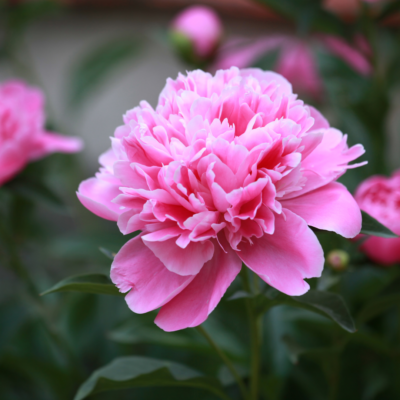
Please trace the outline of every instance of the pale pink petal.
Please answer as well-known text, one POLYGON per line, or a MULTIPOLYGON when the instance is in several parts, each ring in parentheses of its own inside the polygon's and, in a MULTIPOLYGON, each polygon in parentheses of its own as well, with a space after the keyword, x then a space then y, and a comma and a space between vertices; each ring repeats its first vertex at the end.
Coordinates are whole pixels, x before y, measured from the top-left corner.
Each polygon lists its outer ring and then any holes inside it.
POLYGON ((302 190, 294 192, 284 198, 298 197, 300 195, 323 186, 337 179, 346 172, 347 169, 357 167, 365 164, 367 162, 350 165, 350 162, 356 159, 365 153, 363 145, 356 145, 349 148, 347 144, 347 135, 343 135, 339 130, 331 128, 324 131, 323 138, 321 142, 307 157, 301 164, 303 177, 307 179, 302 190))
POLYGON ((188 276, 184 277, 170 272, 150 250, 144 245, 140 236, 132 239, 123 246, 114 259, 111 269, 111 278, 114 284, 119 288, 121 292, 126 292, 130 290, 125 299, 130 309, 137 313, 144 313, 159 308, 178 294, 193 280, 194 276, 188 276))
POLYGON ((310 113, 311 117, 314 118, 314 123, 310 131, 313 131, 330 128, 329 122, 327 120, 317 109, 311 106, 308 106, 310 113))
POLYGON ((60 135, 53 133, 44 132, 40 135, 38 135, 36 139, 32 145, 30 156, 30 160, 35 160, 41 158, 46 155, 56 152, 67 153, 75 153, 81 151, 83 147, 83 141, 79 138, 75 137, 71 137, 60 135))
POLYGON ((190 242, 184 249, 176 244, 176 239, 170 239, 171 236, 176 237, 184 232, 178 228, 173 231, 172 227, 170 233, 161 237, 160 231, 143 236, 143 240, 146 246, 158 257, 168 270, 177 274, 184 276, 197 274, 202 269, 203 265, 213 257, 214 249, 214 245, 208 240, 201 242, 190 242))
POLYGON ((107 181, 95 178, 90 178, 81 183, 78 189, 77 195, 82 204, 92 212, 97 215, 105 219, 117 221, 120 214, 127 210, 121 210, 120 205, 114 203, 111 201, 121 193, 117 185, 107 182, 107 181))
POLYGON ((306 221, 308 225, 325 230, 333 231, 347 238, 353 238, 361 231, 361 214, 360 209, 353 197, 343 185, 336 182, 332 182, 327 185, 303 195, 287 200, 281 201, 283 207, 288 209, 302 218, 306 221))
POLYGON ((227 289, 240 271, 241 267, 241 261, 229 247, 224 238, 222 238, 222 245, 226 251, 226 253, 216 242, 214 256, 210 261, 206 263, 200 272, 190 284, 177 296, 168 303, 164 305, 155 319, 155 323, 161 328, 166 331, 174 331, 185 328, 197 326, 204 322, 217 305, 227 289))
POLYGON ((309 278, 320 277, 324 263, 323 250, 316 237, 304 220, 285 208, 283 211, 285 216, 277 215, 275 219, 275 232, 272 236, 266 234, 260 238, 252 238, 253 244, 244 241, 238 246, 239 250, 237 254, 245 264, 262 278, 266 282, 273 287, 286 294, 292 296, 299 296, 308 291, 309 287, 308 283, 304 281, 304 278, 309 278))

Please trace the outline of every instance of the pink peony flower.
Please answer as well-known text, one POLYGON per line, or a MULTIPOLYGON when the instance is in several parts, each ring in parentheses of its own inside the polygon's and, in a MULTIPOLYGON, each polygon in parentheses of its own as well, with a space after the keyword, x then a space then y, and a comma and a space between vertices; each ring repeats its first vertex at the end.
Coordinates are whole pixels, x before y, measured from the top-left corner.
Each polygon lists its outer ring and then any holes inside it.
POLYGON ((211 8, 204 6, 196 5, 188 8, 181 12, 174 20, 172 24, 172 30, 182 34, 192 42, 194 53, 201 59, 209 58, 215 50, 221 38, 223 30, 221 21, 215 11, 211 8))
MULTIPOLYGON (((218 55, 213 69, 229 68, 233 66, 240 68, 248 67, 252 65, 264 55, 273 51, 279 49, 278 59, 274 69, 292 83, 297 91, 309 94, 316 98, 320 97, 323 91, 323 87, 322 80, 319 74, 311 43, 288 36, 282 35, 261 38, 255 41, 251 41, 236 39, 227 42, 218 55)), ((318 45, 322 45, 331 53, 345 61, 348 65, 360 74, 366 76, 370 74, 372 70, 370 63, 363 53, 340 38, 330 35, 320 35, 312 40, 318 45)), ((362 51, 369 49, 368 44, 364 38, 356 37, 356 42, 358 46, 362 40, 362 51)))
MULTIPOLYGON (((357 189, 355 197, 361 209, 368 213, 395 233, 400 235, 400 169, 389 178, 382 176, 373 176, 364 181, 357 189)), ((359 248, 369 256, 374 261, 385 265, 389 265, 400 261, 400 238, 385 238, 372 236, 367 238, 359 248)))
POLYGON ((81 139, 61 136, 44 130, 44 105, 43 94, 37 89, 28 87, 25 83, 18 81, 8 81, 0 86, 0 185, 11 179, 27 165, 31 161, 39 159, 53 152, 63 152, 67 153, 79 151, 82 147, 81 139))
POLYGON ((219 70, 215 76, 199 70, 168 80, 155 110, 146 102, 124 114, 124 124, 116 129, 111 149, 100 157, 102 167, 96 176, 81 183, 78 196, 83 205, 99 216, 117 222, 122 233, 127 234, 140 230, 141 234, 127 242, 115 257, 111 270, 111 279, 122 292, 127 292, 126 301, 133 312, 143 313, 162 307, 155 321, 166 332, 200 325, 214 309, 244 263, 270 285, 289 295, 303 295, 310 287, 303 279, 320 276, 324 262, 323 251, 314 233, 308 226, 334 231, 346 237, 354 237, 361 230, 361 213, 355 201, 345 187, 336 181, 347 169, 357 167, 348 163, 365 153, 361 144, 350 148, 346 144, 347 137, 330 126, 320 113, 296 98, 289 82, 276 73, 253 69, 219 70))

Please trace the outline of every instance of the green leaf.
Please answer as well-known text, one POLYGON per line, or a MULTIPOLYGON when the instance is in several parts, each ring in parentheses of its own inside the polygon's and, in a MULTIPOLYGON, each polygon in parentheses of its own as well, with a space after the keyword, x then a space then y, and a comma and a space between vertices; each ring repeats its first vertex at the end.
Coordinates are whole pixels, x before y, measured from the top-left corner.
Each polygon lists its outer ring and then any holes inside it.
POLYGON ((394 293, 389 295, 383 296, 372 300, 365 305, 362 309, 357 316, 357 322, 360 324, 364 323, 373 318, 377 316, 388 309, 392 307, 400 305, 400 293, 394 293))
POLYGON ((72 72, 69 83, 69 92, 68 99, 69 105, 76 110, 88 96, 122 63, 132 58, 137 56, 140 47, 138 41, 131 38, 118 38, 100 46, 93 50, 82 59, 75 67, 72 72))
POLYGON ((106 391, 140 387, 171 386, 191 387, 203 389, 213 393, 223 399, 230 399, 224 392, 221 385, 217 379, 205 376, 183 365, 177 363, 144 357, 132 356, 130 357, 119 357, 109 364, 94 372, 87 381, 82 384, 73 400, 81 400, 93 394, 106 391))
POLYGON ((101 294, 119 296, 124 296, 124 293, 120 293, 116 286, 113 284, 111 282, 106 275, 100 274, 86 274, 82 275, 76 275, 65 279, 61 281, 55 285, 51 288, 40 294, 42 295, 46 295, 51 293, 71 291, 78 292, 90 293, 95 294, 101 294))
POLYGON ((362 215, 362 228, 360 233, 366 234, 367 235, 378 236, 386 238, 397 238, 398 236, 364 211, 361 211, 362 215))
MULTIPOLYGON (((297 302, 296 306, 307 309, 325 316, 329 318, 350 333, 356 332, 354 321, 342 297, 335 293, 314 290, 310 290, 305 294, 301 296, 296 296, 289 298, 297 302)), ((295 305, 293 302, 291 305, 295 305)))
POLYGON ((266 292, 253 297, 249 294, 241 291, 234 294, 230 299, 231 300, 250 297, 258 313, 263 314, 271 308, 280 305, 286 305, 305 309, 322 315, 330 319, 347 331, 352 333, 356 331, 355 325, 352 317, 342 297, 336 293, 314 290, 310 290, 302 296, 288 296, 271 288, 266 292))

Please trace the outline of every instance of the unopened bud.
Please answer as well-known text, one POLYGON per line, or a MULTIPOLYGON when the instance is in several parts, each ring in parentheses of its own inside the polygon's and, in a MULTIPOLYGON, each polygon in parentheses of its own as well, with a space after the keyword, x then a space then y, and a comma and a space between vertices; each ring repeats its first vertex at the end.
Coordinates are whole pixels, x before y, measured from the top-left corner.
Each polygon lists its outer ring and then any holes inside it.
POLYGON ((222 24, 217 14, 213 9, 205 6, 192 6, 179 13, 172 23, 170 32, 170 36, 172 43, 176 49, 185 60, 193 63, 195 61, 204 61, 212 58, 219 44, 223 32, 222 24))
POLYGON ((333 269, 339 271, 345 270, 349 264, 349 260, 350 258, 348 253, 342 250, 337 249, 328 253, 326 260, 328 265, 333 269))

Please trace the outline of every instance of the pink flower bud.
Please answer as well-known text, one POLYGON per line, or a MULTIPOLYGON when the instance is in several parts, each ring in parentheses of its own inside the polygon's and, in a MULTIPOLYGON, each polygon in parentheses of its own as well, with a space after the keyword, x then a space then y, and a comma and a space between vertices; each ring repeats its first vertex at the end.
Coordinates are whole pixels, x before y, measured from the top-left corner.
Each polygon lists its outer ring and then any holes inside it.
MULTIPOLYGON (((358 203, 360 208, 397 234, 400 234, 400 169, 389 178, 377 175, 369 178, 362 183, 356 191, 355 198, 358 203)), ((372 236, 366 239, 359 248, 370 258, 374 261, 381 264, 389 265, 400 261, 400 238, 387 238, 372 236)))
POLYGON ((192 6, 181 12, 174 20, 171 27, 172 33, 179 36, 183 36, 189 42, 196 57, 203 60, 211 57, 215 51, 221 38, 223 29, 222 24, 218 16, 214 10, 205 6, 192 6))
POLYGON ((62 136, 57 134, 46 131, 44 127, 45 118, 44 113, 44 97, 41 91, 35 88, 29 87, 24 83, 20 81, 10 81, 0 85, 0 185, 11 179, 19 172, 31 161, 39 159, 53 152, 71 153, 79 151, 83 147, 80 138, 62 136))

